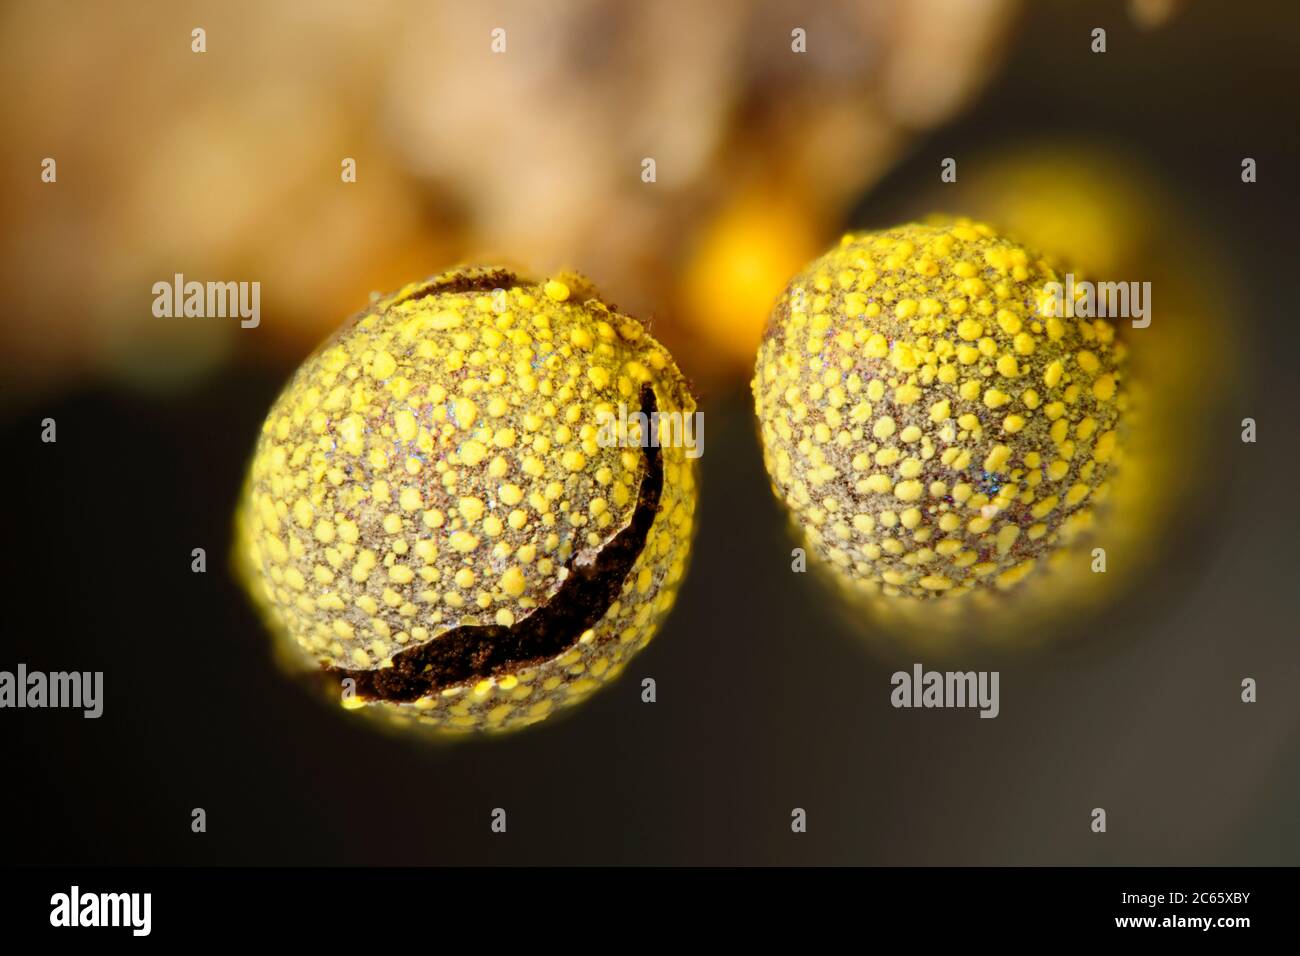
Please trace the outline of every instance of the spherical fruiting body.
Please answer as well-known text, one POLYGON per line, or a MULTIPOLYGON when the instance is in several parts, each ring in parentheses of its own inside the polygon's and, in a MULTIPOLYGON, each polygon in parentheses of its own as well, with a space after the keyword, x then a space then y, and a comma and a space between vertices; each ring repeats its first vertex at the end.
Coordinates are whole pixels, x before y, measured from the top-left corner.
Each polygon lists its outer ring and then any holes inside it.
POLYGON ((849 235, 790 282, 772 312, 758 356, 753 390, 767 468, 775 491, 814 551, 843 579, 873 594, 921 599, 1011 588, 1032 572, 1049 553, 1087 527, 1116 453, 1122 417, 1124 348, 1110 320, 1079 317, 1052 285, 1065 280, 1048 262, 982 224, 958 221, 940 226, 908 225, 878 232, 849 235))
POLYGON ((693 465, 681 449, 608 424, 653 411, 692 414, 696 402, 671 358, 639 322, 612 310, 575 276, 533 283, 500 268, 459 269, 407 287, 355 317, 301 365, 264 422, 237 515, 237 554, 250 590, 295 657, 327 673, 346 707, 447 730, 506 729, 538 721, 610 681, 651 637, 671 606, 685 571, 696 501, 693 465))

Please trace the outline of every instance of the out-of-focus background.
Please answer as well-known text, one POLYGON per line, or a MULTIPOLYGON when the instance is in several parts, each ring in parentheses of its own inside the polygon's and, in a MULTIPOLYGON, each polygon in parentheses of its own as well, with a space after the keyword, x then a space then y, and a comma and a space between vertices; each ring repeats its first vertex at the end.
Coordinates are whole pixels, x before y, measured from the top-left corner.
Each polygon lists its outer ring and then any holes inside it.
POLYGON ((1292 3, 883 0, 867 3, 376 3, 8 4, 0 14, 4 105, 0 423, 11 457, 0 668, 104 670, 108 697, 102 719, 27 710, 0 713, 0 749, 9 765, 7 859, 26 862, 465 863, 1292 863, 1300 861, 1297 619, 1294 272, 1300 12, 1292 3), (262 414, 298 361, 370 296, 460 261, 504 260, 539 275, 577 267, 623 309, 645 317, 701 391, 706 418, 702 521, 693 568, 674 616, 624 680, 574 712, 517 736, 445 747, 385 736, 329 710, 271 666, 269 642, 224 567, 235 491, 262 414), (919 659, 789 571, 790 542, 762 471, 746 386, 767 310, 786 279, 846 229, 884 226, 935 212, 978 215, 1100 279, 1153 282, 1153 327, 1134 336, 1151 471, 1117 545, 1104 599, 1040 625, 1035 654, 972 653, 964 665, 1002 669, 1002 716, 890 709, 889 674, 919 659), (261 321, 154 318, 152 285, 179 273, 190 279, 261 282, 261 321), (512 813, 509 840, 491 837, 487 814, 498 805, 512 813), (658 680, 659 703, 639 703, 640 677, 658 680), (809 833, 790 834, 790 808, 809 810, 809 833), (1092 835, 1089 812, 1107 807, 1110 832, 1092 835), (208 549, 209 573, 190 573, 191 548, 208 549), (191 808, 208 810, 209 834, 190 833, 191 808), (1259 703, 1239 702, 1243 677, 1259 681, 1259 703), (1258 419, 1259 442, 1240 442, 1242 418, 1258 419), (1242 158, 1259 162, 1259 182, 1241 183, 1242 158), (44 418, 57 420, 58 444, 39 442, 44 418), (957 182, 939 181, 945 157, 957 159, 957 182), (1095 27, 1106 29, 1106 53, 1091 52, 1095 27), (43 159, 56 160, 57 182, 42 182, 43 159))
POLYGON ((239 363, 293 361, 377 290, 389 290, 458 260, 505 259, 539 274, 578 267, 621 307, 654 321, 700 379, 732 375, 750 364, 762 319, 780 286, 840 226, 846 211, 924 133, 961 111, 1006 56, 1017 6, 1010 0, 829 2, 803 12, 775 2, 617 4, 577 0, 463 4, 324 0, 317 3, 136 4, 129 13, 106 5, 18 5, 5 16, 3 73, 18 95, 9 102, 4 271, 12 307, 43 320, 5 323, 3 345, 21 359, 21 388, 46 390, 98 375, 125 384, 185 387, 239 363), (261 280, 269 326, 255 337, 237 336, 229 323, 161 329, 147 308, 152 281, 176 273, 261 280), (61 162, 57 191, 30 173, 46 155, 61 162), (345 158, 356 162, 356 184, 340 181, 345 158), (205 29, 206 53, 192 52, 194 27, 205 29), (642 179, 645 159, 655 160, 654 184, 642 179))

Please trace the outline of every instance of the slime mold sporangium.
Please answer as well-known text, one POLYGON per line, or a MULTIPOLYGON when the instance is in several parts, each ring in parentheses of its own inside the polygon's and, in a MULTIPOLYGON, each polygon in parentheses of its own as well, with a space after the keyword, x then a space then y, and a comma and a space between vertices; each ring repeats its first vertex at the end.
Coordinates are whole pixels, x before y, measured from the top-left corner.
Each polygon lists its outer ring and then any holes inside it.
POLYGON ((351 320, 300 367, 265 418, 237 515, 237 555, 249 590, 292 657, 327 673, 345 707, 444 730, 507 729, 539 721, 618 676, 631 656, 647 644, 672 605, 685 571, 697 502, 693 463, 680 448, 654 441, 600 441, 601 424, 619 408, 691 414, 696 402, 672 358, 639 322, 608 307, 576 276, 535 283, 498 267, 453 270, 381 299, 351 320))
POLYGON ((758 354, 753 390, 766 463, 774 489, 815 554, 854 590, 888 599, 949 599, 972 592, 1009 591, 1092 522, 1094 505, 1105 497, 1127 399, 1123 388, 1125 347, 1108 320, 1049 315, 1047 285, 1061 280, 1051 264, 985 225, 959 220, 943 225, 907 225, 871 233, 851 234, 790 281, 774 308, 758 354))

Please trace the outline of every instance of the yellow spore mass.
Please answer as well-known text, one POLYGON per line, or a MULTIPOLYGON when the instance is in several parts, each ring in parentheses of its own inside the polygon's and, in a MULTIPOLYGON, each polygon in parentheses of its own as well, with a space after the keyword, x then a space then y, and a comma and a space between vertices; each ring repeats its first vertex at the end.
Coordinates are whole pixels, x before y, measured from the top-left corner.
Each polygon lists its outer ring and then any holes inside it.
POLYGON ((248 588, 295 660, 323 669, 343 690, 343 706, 441 730, 508 729, 539 721, 618 676, 631 656, 648 642, 673 603, 686 567, 697 496, 692 462, 680 448, 601 439, 601 423, 620 410, 692 413, 696 403, 672 358, 641 324, 601 302, 581 278, 567 275, 538 284, 493 267, 450 271, 375 302, 305 361, 272 407, 261 430, 236 518, 236 556, 248 588))
POLYGON ((877 232, 850 234, 791 281, 774 307, 759 352, 752 386, 767 468, 774 488, 812 548, 843 580, 872 594, 923 599, 1012 588, 1091 523, 1093 506, 1104 497, 1125 410, 1124 348, 1111 321, 1057 316, 1045 285, 1062 280, 1050 263, 983 224, 962 220, 938 226, 910 224, 877 232))

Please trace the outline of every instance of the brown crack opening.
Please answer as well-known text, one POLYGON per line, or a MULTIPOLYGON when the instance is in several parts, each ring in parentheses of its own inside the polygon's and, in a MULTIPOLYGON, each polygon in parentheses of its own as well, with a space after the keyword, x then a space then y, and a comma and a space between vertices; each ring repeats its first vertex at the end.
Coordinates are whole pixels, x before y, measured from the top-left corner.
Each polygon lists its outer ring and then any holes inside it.
MULTIPOLYGON (((631 519, 625 527, 592 558, 584 562, 577 553, 566 562, 567 577, 549 600, 513 625, 462 625, 448 630, 424 644, 393 655, 391 667, 362 671, 324 666, 330 678, 355 680, 355 695, 364 700, 410 702, 452 686, 481 680, 552 659, 576 644, 583 633, 597 623, 615 601, 644 547, 658 510, 663 486, 663 468, 659 446, 649 440, 645 446, 646 466, 631 519)), ((654 390, 648 385, 641 386, 641 409, 648 417, 657 410, 654 390)))
POLYGON ((475 292, 493 292, 499 289, 509 290, 529 284, 509 269, 475 267, 445 273, 412 293, 391 303, 390 308, 403 302, 414 301, 436 295, 475 292))

